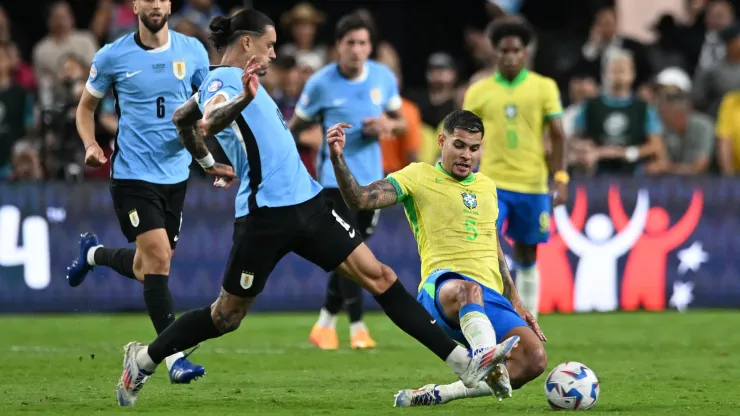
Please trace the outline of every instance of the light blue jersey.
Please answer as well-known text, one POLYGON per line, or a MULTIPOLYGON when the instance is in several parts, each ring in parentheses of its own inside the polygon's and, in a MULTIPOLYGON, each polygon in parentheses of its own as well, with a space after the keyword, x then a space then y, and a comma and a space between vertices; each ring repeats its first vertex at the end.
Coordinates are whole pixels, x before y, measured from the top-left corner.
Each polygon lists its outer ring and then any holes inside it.
MULTIPOLYGON (((259 207, 280 207, 300 204, 316 196, 323 189, 310 175, 301 161, 294 139, 277 105, 262 86, 259 86, 257 94, 234 123, 215 136, 219 142, 241 181, 235 204, 236 217, 242 217, 259 207)), ((199 93, 199 104, 202 112, 209 100, 219 95, 229 100, 243 91, 241 77, 243 68, 229 67, 215 67, 208 75, 199 93)))
POLYGON ((169 40, 164 46, 154 49, 148 48, 141 43, 136 33, 127 35, 99 50, 94 58, 86 88, 91 95, 101 99, 110 87, 116 100, 115 108, 119 118, 119 123, 114 152, 111 158, 111 178, 139 180, 157 184, 174 184, 188 180, 191 157, 179 140, 177 131, 171 119, 175 109, 188 100, 194 89, 200 86, 208 72, 209 60, 206 50, 198 40, 169 30, 169 40))
MULTIPOLYGON (((346 144, 344 150, 344 156, 347 164, 361 186, 384 178, 381 149, 378 137, 370 137, 362 133, 363 119, 380 117, 383 113, 400 109, 401 101, 395 76, 385 65, 368 60, 361 76, 351 81, 341 74, 336 63, 327 66, 316 73, 308 80, 294 113, 303 120, 321 122, 325 132, 333 125, 342 122, 351 124, 352 128, 346 130, 346 144)), ((332 164, 329 160, 329 149, 325 140, 318 158, 318 178, 322 186, 330 188, 338 188, 332 164)))

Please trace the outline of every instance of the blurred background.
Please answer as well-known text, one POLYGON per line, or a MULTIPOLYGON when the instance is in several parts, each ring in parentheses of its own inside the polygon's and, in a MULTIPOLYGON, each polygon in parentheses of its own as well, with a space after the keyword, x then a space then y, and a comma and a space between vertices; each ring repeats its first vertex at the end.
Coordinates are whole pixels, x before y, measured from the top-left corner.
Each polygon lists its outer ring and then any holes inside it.
MULTIPOLYGON (((735 26, 739 0, 474 0, 426 2, 404 1, 173 0, 169 28, 199 38, 209 49, 212 63, 219 63, 220 55, 207 44, 208 19, 248 5, 267 13, 278 25, 278 58, 262 81, 288 120, 307 78, 335 58, 333 28, 340 16, 359 10, 376 23, 374 57, 397 73, 410 132, 404 136, 382 138, 385 170, 393 171, 415 161, 434 162, 437 158, 436 133, 445 114, 460 106, 468 84, 496 72, 495 55, 484 31, 491 21, 507 16, 528 21, 537 35, 530 51, 529 68, 557 80, 565 110, 564 127, 570 139, 569 160, 574 177, 571 201, 578 192, 584 197, 580 217, 571 219, 579 231, 593 214, 604 213, 613 220, 616 233, 625 225, 616 219, 630 216, 638 189, 649 190, 651 209, 644 232, 628 251, 602 254, 618 281, 605 283, 619 294, 621 308, 740 307, 739 261, 733 249, 740 232, 735 208, 740 200, 740 182, 733 176, 740 170, 740 27, 735 26), (605 58, 617 50, 627 50, 635 66, 632 94, 652 107, 658 119, 649 128, 662 139, 669 166, 656 172, 640 168, 627 175, 600 170, 577 141, 579 105, 609 89, 610 77, 605 58)), ((73 291, 63 281, 64 264, 76 255, 75 237, 82 231, 95 230, 108 245, 124 244, 108 196, 109 165, 93 171, 83 165, 84 150, 75 128, 74 115, 94 54, 101 46, 137 29, 130 0, 22 1, 3 0, 0 7, 0 182, 0 311, 133 310, 142 306, 139 286, 108 271, 95 270, 104 277, 73 291)), ((215 294, 231 240, 231 224, 223 219, 233 214, 233 192, 213 191, 195 164, 189 190, 182 239, 173 262, 173 292, 179 309, 203 305, 215 294)), ((301 309, 319 307, 326 283, 322 271, 291 255, 276 270, 258 307, 265 309, 301 309)), ((579 259, 553 227, 553 239, 541 249, 542 312, 573 311, 573 279, 590 273, 578 269, 579 259)), ((371 242, 380 259, 394 267, 408 288, 418 284, 419 263, 415 245, 400 208, 381 216, 379 230, 371 242)), ((114 98, 109 95, 97 112, 97 138, 109 156, 117 126, 114 98)), ((314 174, 317 142, 299 143, 303 161, 314 174)))

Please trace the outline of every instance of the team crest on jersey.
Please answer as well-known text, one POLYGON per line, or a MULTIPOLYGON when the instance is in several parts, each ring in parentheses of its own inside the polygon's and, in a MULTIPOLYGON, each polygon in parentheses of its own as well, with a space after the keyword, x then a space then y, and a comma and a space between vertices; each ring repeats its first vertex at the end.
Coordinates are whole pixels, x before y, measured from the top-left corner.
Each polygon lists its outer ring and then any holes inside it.
POLYGON ((138 213, 136 209, 129 211, 128 215, 131 223, 133 227, 137 227, 140 223, 140 219, 138 215, 138 213))
POLYGON ((209 85, 207 89, 208 92, 215 92, 219 90, 222 86, 222 81, 218 80, 213 80, 209 85))
POLYGON ((89 75, 91 79, 95 79, 97 75, 97 69, 95 65, 96 64, 92 64, 90 68, 90 70, 89 75))
POLYGON ((245 271, 241 273, 240 283, 241 287, 246 290, 250 288, 253 284, 254 276, 254 274, 245 271))
POLYGON ((185 78, 186 74, 186 62, 183 60, 173 60, 172 65, 173 63, 173 72, 175 77, 179 80, 181 80, 185 78))
POLYGON ((380 89, 378 88, 375 88, 371 89, 370 94, 371 99, 374 104, 380 106, 382 101, 382 94, 380 89))
POLYGON ((460 195, 462 195, 463 203, 468 209, 475 209, 477 206, 477 199, 476 195, 471 193, 464 192, 460 195))
POLYGON ((517 114, 517 110, 516 105, 513 104, 509 104, 505 106, 505 114, 506 118, 510 119, 515 118, 517 114))

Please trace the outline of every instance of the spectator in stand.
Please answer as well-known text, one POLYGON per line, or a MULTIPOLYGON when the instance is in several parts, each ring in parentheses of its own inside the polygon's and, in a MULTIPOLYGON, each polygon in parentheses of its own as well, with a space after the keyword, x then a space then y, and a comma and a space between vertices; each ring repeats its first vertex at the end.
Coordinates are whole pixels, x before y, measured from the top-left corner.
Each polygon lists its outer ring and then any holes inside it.
POLYGON ((0 180, 7 178, 11 173, 11 152, 16 142, 24 136, 29 128, 33 126, 34 118, 33 100, 30 94, 14 81, 12 71, 12 64, 9 45, 0 43, 0 180))
POLYGON ((717 146, 717 160, 720 170, 723 175, 734 175, 740 172, 740 116, 740 91, 734 91, 725 95, 721 102, 718 114, 716 129, 716 135, 718 139, 717 146))
POLYGON ((171 16, 169 20, 173 28, 180 19, 187 19, 202 30, 207 30, 210 20, 215 16, 223 15, 221 8, 216 5, 213 0, 186 0, 186 1, 182 8, 176 13, 171 16))
POLYGON ((569 95, 570 105, 564 111, 562 119, 563 130, 565 134, 566 138, 570 139, 575 132, 575 120, 580 110, 580 106, 584 100, 593 98, 599 95, 598 87, 595 80, 589 76, 579 75, 574 75, 569 82, 569 95))
POLYGON ((19 85, 28 91, 32 91, 36 89, 36 82, 33 69, 28 63, 24 61, 16 43, 8 43, 8 52, 10 55, 12 69, 14 81, 19 85))
POLYGON ((715 140, 713 120, 709 117, 693 110, 689 97, 682 93, 663 93, 658 100, 658 109, 661 120, 664 127, 663 138, 666 156, 663 166, 659 169, 661 173, 680 175, 697 175, 706 173, 710 166, 713 154, 715 140))
POLYGON ((708 69, 704 70, 698 74, 694 83, 693 95, 697 108, 705 112, 711 116, 716 117, 719 105, 722 98, 727 92, 740 89, 740 25, 733 25, 720 32, 720 37, 724 40, 726 47, 726 52, 725 57, 708 69))
POLYGON ((605 66, 606 71, 603 76, 605 87, 601 96, 585 101, 576 117, 575 134, 578 139, 573 141, 572 150, 574 154, 572 160, 577 170, 589 174, 634 174, 643 171, 650 173, 659 173, 662 162, 663 149, 660 137, 661 127, 658 117, 654 109, 633 94, 633 84, 635 77, 634 61, 629 51, 614 50, 610 54, 605 66))
POLYGON ((94 56, 98 49, 98 43, 94 36, 88 31, 76 30, 73 14, 70 5, 65 1, 56 1, 49 7, 48 24, 49 34, 42 39, 33 49, 33 63, 37 80, 47 76, 52 78, 56 75, 61 57, 73 53, 80 57, 86 65, 90 65, 94 56))
POLYGON ((704 34, 704 38, 696 63, 695 76, 697 76, 702 72, 711 68, 724 59, 726 54, 726 42, 722 39, 721 32, 734 24, 735 20, 734 13, 734 9, 731 3, 725 0, 712 0, 706 5, 705 22, 706 29, 704 34))
POLYGON ((34 142, 28 139, 22 139, 15 143, 12 150, 12 173, 8 180, 11 182, 29 182, 42 181, 44 178, 44 173, 39 152, 34 142))
POLYGON ((670 67, 662 70, 656 77, 656 91, 659 96, 666 94, 692 94, 692 82, 688 74, 680 68, 674 67, 670 67))
POLYGON ((281 19, 282 26, 290 31, 292 42, 282 45, 278 52, 278 56, 283 55, 289 55, 295 57, 297 61, 304 55, 312 55, 319 59, 321 66, 325 65, 328 61, 326 45, 316 45, 316 34, 318 27, 324 23, 325 19, 324 13, 318 10, 310 3, 303 2, 298 4, 288 11, 282 14, 281 19))
POLYGON ((647 57, 650 65, 651 73, 657 73, 668 67, 678 67, 686 70, 690 69, 684 53, 681 49, 679 41, 678 30, 674 17, 668 14, 663 14, 652 28, 657 38, 654 44, 650 45, 647 49, 647 57))
POLYGON ((649 63, 647 59, 644 45, 630 38, 619 35, 617 31, 618 23, 615 8, 607 7, 598 11, 590 31, 589 39, 582 47, 580 59, 576 65, 576 71, 583 74, 587 74, 602 83, 601 76, 611 53, 616 50, 625 50, 630 52, 633 57, 635 72, 634 86, 639 86, 648 80, 651 74, 649 63))
POLYGON ((136 30, 138 23, 137 17, 134 13, 130 1, 124 0, 98 0, 96 9, 90 25, 90 29, 94 36, 96 36, 100 44, 112 42, 123 36, 136 30))
POLYGON ((20 51, 26 51, 29 45, 28 44, 27 39, 22 30, 12 24, 5 9, 0 4, 0 44, 6 44, 11 43, 16 44, 20 51))

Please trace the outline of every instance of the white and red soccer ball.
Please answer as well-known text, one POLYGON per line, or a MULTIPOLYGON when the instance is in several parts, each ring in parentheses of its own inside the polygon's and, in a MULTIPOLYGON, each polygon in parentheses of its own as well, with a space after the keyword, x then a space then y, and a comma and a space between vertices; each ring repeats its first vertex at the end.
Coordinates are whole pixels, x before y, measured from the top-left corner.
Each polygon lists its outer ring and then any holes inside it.
POLYGON ((578 362, 567 362, 559 365, 550 372, 545 383, 545 394, 549 405, 556 410, 586 410, 591 408, 597 401, 599 394, 599 382, 594 372, 589 368, 583 364, 578 362))

